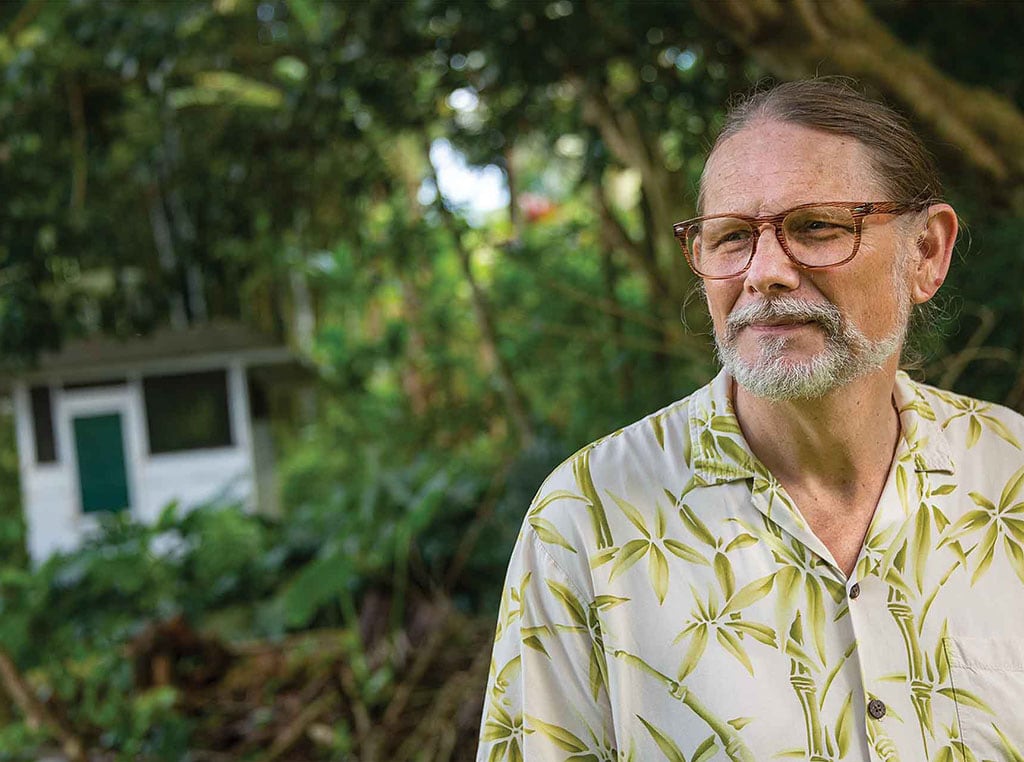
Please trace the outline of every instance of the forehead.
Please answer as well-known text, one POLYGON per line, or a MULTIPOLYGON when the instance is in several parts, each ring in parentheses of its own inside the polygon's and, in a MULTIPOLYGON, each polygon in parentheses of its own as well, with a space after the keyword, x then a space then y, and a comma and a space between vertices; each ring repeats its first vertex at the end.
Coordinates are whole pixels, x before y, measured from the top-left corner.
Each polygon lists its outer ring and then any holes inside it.
POLYGON ((703 211, 707 214, 732 211, 753 215, 772 213, 799 204, 820 201, 877 201, 885 198, 884 191, 874 172, 869 149, 854 138, 776 121, 761 121, 748 126, 720 143, 709 158, 704 173, 702 187, 703 211))

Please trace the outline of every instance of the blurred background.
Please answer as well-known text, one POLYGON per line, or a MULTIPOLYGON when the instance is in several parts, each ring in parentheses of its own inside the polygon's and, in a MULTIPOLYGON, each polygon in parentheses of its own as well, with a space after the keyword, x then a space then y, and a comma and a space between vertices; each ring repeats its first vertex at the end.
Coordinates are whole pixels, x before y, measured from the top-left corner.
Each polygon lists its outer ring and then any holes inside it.
POLYGON ((914 374, 927 382, 1023 409, 1024 57, 1019 55, 1024 5, 980 0, 644 2, 613 0, 411 0, 407 2, 6 0, 0 17, 0 760, 471 760, 504 569, 528 503, 548 471, 580 446, 694 391, 715 373, 704 307, 671 233, 671 223, 693 215, 696 179, 730 96, 762 80, 843 74, 906 113, 934 151, 966 229, 938 312, 921 336, 914 374))

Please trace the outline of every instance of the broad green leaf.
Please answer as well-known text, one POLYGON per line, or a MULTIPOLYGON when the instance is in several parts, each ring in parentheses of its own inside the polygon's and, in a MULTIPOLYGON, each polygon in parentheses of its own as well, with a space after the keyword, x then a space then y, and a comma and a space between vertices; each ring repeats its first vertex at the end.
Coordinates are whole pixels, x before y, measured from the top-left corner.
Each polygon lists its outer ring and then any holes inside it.
POLYGON ((978 564, 971 578, 972 587, 976 582, 987 570, 991 564, 994 556, 995 544, 998 538, 998 525, 993 523, 986 532, 984 538, 980 544, 977 554, 979 558, 978 564))
POLYGON ((683 503, 679 508, 680 517, 688 529, 697 539, 713 548, 716 547, 716 542, 714 537, 708 529, 687 504, 683 503))
POLYGON ((973 502, 988 513, 996 513, 996 508, 993 503, 978 492, 970 491, 968 494, 973 502))
POLYGON ((738 590, 727 602, 722 611, 723 616, 736 611, 740 611, 762 599, 772 590, 777 574, 781 576, 781 572, 767 575, 751 582, 738 590))
POLYGON ((937 678, 939 683, 945 683, 949 678, 949 664, 948 655, 946 649, 946 639, 948 635, 948 620, 944 620, 942 628, 934 652, 934 661, 936 666, 937 678))
POLYGON ((905 515, 909 515, 911 511, 909 503, 908 492, 908 481, 906 469, 901 464, 897 464, 895 477, 899 502, 903 509, 905 515))
POLYGON ((747 634, 760 642, 777 649, 777 641, 774 629, 767 625, 748 621, 738 620, 728 624, 733 630, 747 634))
POLYGON ((991 725, 993 729, 999 737, 1003 745, 1003 751, 1009 755, 1010 762, 1024 762, 1024 756, 1018 749, 993 722, 991 725))
POLYGON ((561 583, 548 579, 546 583, 548 587, 560 601, 570 614, 571 618, 575 623, 584 627, 588 626, 586 613, 583 607, 569 588, 561 583))
POLYGON ((784 750, 772 755, 772 759, 807 759, 807 753, 805 749, 801 748, 793 748, 795 749, 784 750))
POLYGON ((1024 551, 1019 544, 1018 544, 1009 537, 1004 537, 1004 546, 1007 557, 1019 579, 1024 583, 1024 551))
POLYGON ((688 562, 708 566, 709 562, 695 549, 683 543, 673 539, 664 539, 664 547, 678 557, 688 562))
POLYGON ((664 451, 665 443, 665 438, 663 420, 663 415, 656 415, 649 418, 650 425, 660 448, 664 451))
POLYGON ((485 723, 483 732, 480 740, 488 742, 506 738, 511 735, 513 731, 511 727, 507 727, 493 720, 489 720, 485 723))
POLYGON ((677 678, 680 682, 684 681, 697 665, 706 647, 708 638, 707 625, 702 623, 693 630, 689 646, 678 671, 677 678))
POLYGON ((853 730, 852 693, 849 693, 839 712, 836 725, 835 734, 840 759, 845 758, 849 751, 853 730))
POLYGON ((537 635, 530 635, 522 637, 522 644, 537 651, 550 658, 550 655, 537 635))
POLYGON ((660 548, 655 545, 651 545, 648 561, 648 573, 652 586, 660 604, 664 603, 669 584, 669 571, 667 562, 663 553, 660 548))
POLYGON ((754 671, 751 662, 738 638, 731 631, 724 629, 716 629, 716 637, 722 646, 736 658, 746 669, 753 677, 754 671))
POLYGON ((492 747, 490 754, 488 758, 488 762, 500 762, 505 759, 507 750, 509 743, 508 741, 502 741, 502 742, 492 747))
POLYGON ((922 506, 918 509, 915 521, 914 546, 914 566, 915 582, 919 591, 922 591, 924 574, 931 545, 931 532, 930 511, 927 506, 922 506))
POLYGON ((609 581, 612 581, 633 566, 639 559, 643 557, 651 545, 650 541, 637 539, 627 543, 621 548, 615 561, 612 566, 609 577, 609 581))
POLYGON ((642 534, 646 538, 650 539, 651 535, 641 514, 633 505, 613 493, 609 491, 608 493, 619 508, 626 517, 642 534))
POLYGON ((686 762, 686 758, 673 740, 656 727, 637 714, 636 716, 646 728, 661 751, 670 762, 686 762))
POLYGON ((969 416, 969 422, 967 440, 967 449, 971 449, 979 440, 982 433, 982 429, 981 425, 975 416, 969 416))
POLYGON ((608 671, 604 653, 600 644, 594 643, 590 651, 588 674, 592 697, 596 701, 602 687, 607 690, 608 682, 608 671))
POLYGON ((1022 449, 1022 445, 1006 426, 1002 421, 992 416, 981 413, 978 417, 998 436, 1018 449, 1022 449))
POLYGON ((749 454, 735 440, 722 436, 715 438, 720 452, 750 472, 754 470, 752 459, 749 454))
POLYGON ((947 686, 936 688, 936 692, 953 700, 960 705, 975 708, 993 715, 993 710, 980 698, 968 691, 947 686))
POLYGON ((742 431, 735 417, 731 415, 720 415, 711 417, 710 425, 711 429, 717 432, 741 435, 742 431))
POLYGON ((574 553, 578 552, 558 530, 553 523, 546 519, 536 516, 529 519, 529 523, 533 527, 541 541, 548 544, 552 544, 560 546, 574 553))
POLYGON ((532 716, 528 718, 531 725, 553 741, 558 747, 566 751, 579 753, 587 751, 587 746, 583 741, 568 730, 560 726, 548 723, 532 716))
POLYGON ((584 502, 588 502, 587 498, 572 492, 565 490, 556 490, 546 494, 534 504, 529 513, 532 516, 538 514, 550 504, 560 499, 570 500, 584 502))
POLYGON ((597 568, 613 559, 620 549, 617 545, 599 550, 591 556, 590 561, 591 568, 597 568))
POLYGON ((606 611, 630 600, 629 598, 610 595, 597 595, 594 600, 595 605, 599 610, 606 611))
POLYGON ((728 553, 734 550, 748 547, 758 543, 758 539, 752 535, 745 533, 738 535, 725 546, 724 551, 728 553))
POLYGON ((726 600, 730 599, 735 591, 735 578, 730 561, 724 553, 719 552, 714 556, 713 566, 716 577, 723 592, 723 596, 726 600))
POLYGON ((706 762, 712 758, 718 750, 715 737, 713 733, 701 743, 694 752, 691 762, 706 762))
POLYGON ((807 607, 807 612, 814 644, 822 664, 826 664, 825 641, 825 631, 826 619, 822 591, 816 580, 809 575, 806 579, 807 607))
POLYGON ((573 471, 577 484, 588 505, 599 549, 609 547, 614 543, 608 523, 603 504, 593 481, 589 465, 590 449, 583 449, 573 461, 573 471))
POLYGON ((1009 507, 1017 497, 1024 485, 1024 465, 1019 470, 1015 472, 1008 481, 1000 497, 999 508, 1002 509, 1009 507))

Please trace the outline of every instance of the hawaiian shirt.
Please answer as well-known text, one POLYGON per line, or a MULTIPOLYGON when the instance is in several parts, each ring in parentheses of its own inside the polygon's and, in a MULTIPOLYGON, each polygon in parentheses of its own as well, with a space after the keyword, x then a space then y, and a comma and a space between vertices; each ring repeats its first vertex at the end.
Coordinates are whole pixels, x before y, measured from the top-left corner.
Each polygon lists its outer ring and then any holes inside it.
POLYGON ((745 443, 730 401, 730 378, 723 373, 691 396, 579 451, 548 478, 532 502, 515 548, 502 595, 477 760, 662 760, 693 762, 788 759, 860 762, 1024 761, 1024 418, 1005 408, 922 385, 899 372, 894 391, 903 433, 852 575, 848 579, 783 489, 745 443))

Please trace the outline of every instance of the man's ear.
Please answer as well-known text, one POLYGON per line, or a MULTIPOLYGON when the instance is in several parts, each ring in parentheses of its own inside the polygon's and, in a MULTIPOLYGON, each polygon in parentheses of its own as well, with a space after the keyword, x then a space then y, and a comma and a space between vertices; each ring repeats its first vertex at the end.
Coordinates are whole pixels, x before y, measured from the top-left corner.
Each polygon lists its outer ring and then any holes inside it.
POLYGON ((928 206, 925 228, 916 241, 916 263, 911 274, 911 297, 915 304, 927 302, 933 297, 946 278, 950 266, 953 247, 958 233, 958 219, 955 211, 950 205, 943 203, 928 206))

